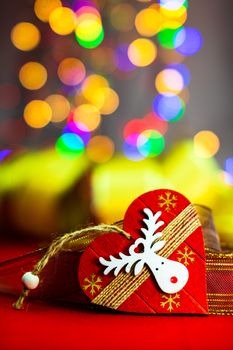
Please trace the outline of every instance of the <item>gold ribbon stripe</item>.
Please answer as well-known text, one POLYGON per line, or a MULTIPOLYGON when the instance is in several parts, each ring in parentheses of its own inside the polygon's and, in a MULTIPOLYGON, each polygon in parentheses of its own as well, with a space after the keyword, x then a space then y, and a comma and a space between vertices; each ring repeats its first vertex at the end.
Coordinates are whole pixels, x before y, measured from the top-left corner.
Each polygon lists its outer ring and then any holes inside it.
MULTIPOLYGON (((147 267, 145 267, 140 274, 136 276, 130 275, 122 272, 111 282, 103 289, 97 297, 92 300, 92 303, 109 307, 116 309, 151 275, 147 267)), ((201 225, 198 217, 195 210, 190 203, 172 222, 170 222, 162 232, 164 240, 168 240, 166 246, 160 251, 160 255, 164 257, 170 256, 173 251, 177 249, 180 244, 201 225)))

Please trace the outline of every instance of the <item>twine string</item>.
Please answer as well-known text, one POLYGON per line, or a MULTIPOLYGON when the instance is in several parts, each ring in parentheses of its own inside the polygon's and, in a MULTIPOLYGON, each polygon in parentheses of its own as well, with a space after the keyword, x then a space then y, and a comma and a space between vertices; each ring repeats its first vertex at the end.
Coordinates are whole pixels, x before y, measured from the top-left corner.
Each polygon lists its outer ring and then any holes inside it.
MULTIPOLYGON (((71 233, 67 233, 60 237, 55 239, 51 244, 48 249, 44 256, 38 261, 31 272, 34 275, 39 275, 50 260, 50 259, 54 257, 58 254, 64 249, 66 245, 72 241, 77 238, 81 238, 88 233, 92 233, 96 232, 96 236, 101 235, 99 234, 105 233, 116 232, 121 234, 128 239, 132 238, 127 232, 115 225, 101 224, 96 226, 88 227, 75 231, 71 233)), ((16 309, 22 309, 24 302, 25 298, 29 295, 30 290, 24 286, 18 299, 12 306, 16 309)), ((77 249, 78 251, 78 246, 77 249)))

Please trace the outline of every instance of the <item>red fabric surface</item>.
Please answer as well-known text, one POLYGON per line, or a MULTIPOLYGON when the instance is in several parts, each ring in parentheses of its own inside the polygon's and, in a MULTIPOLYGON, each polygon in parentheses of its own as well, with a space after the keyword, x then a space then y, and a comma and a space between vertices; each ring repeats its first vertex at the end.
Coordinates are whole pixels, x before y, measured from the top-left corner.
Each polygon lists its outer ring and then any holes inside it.
POLYGON ((82 349, 86 350, 93 349, 99 350, 112 349, 128 349, 181 349, 232 349, 232 343, 230 339, 233 317, 229 316, 152 316, 121 314, 109 314, 91 311, 58 307, 40 303, 30 303, 25 311, 12 310, 11 304, 16 298, 0 295, 0 350, 55 349, 82 349))
MULTIPOLYGON (((155 316, 108 313, 65 307, 33 302, 27 303, 26 309, 20 311, 12 309, 12 303, 17 299, 13 296, 0 294, 0 350, 26 350, 30 349, 37 350, 65 350, 90 350, 110 350, 164 349, 186 349, 190 350, 195 349, 232 349, 232 342, 230 338, 233 321, 233 316, 155 316)), ((30 251, 33 246, 15 245, 3 243, 0 246, 0 256, 2 261, 30 251)))

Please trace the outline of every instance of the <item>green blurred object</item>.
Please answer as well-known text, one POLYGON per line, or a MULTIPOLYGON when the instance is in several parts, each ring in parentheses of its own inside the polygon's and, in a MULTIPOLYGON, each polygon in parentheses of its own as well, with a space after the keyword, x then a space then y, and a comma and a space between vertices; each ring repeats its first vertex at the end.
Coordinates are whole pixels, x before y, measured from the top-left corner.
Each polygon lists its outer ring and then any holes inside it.
POLYGON ((0 234, 5 234, 10 235, 17 234, 42 239, 50 238, 55 234, 69 231, 75 229, 78 225, 87 223, 91 221, 90 206, 90 186, 89 179, 90 165, 88 160, 84 156, 74 159, 68 159, 61 156, 53 149, 48 149, 30 153, 26 153, 18 157, 14 157, 1 165, 0 172, 0 234))

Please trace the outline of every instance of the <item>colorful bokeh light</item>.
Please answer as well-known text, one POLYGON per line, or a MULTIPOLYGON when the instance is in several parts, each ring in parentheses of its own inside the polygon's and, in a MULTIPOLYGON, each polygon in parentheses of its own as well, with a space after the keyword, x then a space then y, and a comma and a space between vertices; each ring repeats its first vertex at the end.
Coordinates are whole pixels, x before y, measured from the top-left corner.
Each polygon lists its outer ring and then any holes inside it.
POLYGON ((207 130, 203 130, 199 132, 194 136, 194 151, 196 155, 202 158, 210 158, 214 156, 218 151, 220 146, 220 142, 218 137, 214 132, 207 130))
POLYGON ((73 120, 82 131, 87 131, 85 130, 94 131, 100 124, 101 120, 101 116, 99 111, 96 106, 89 104, 83 104, 79 106, 74 110, 73 119, 73 120))
POLYGON ((182 75, 176 70, 174 69, 169 68, 162 70, 156 77, 155 82, 155 86, 157 90, 159 93, 168 95, 171 94, 177 94, 181 92, 184 86, 184 83, 182 75))
POLYGON ((72 159, 81 156, 84 151, 84 143, 80 136, 74 133, 65 133, 59 137, 56 143, 56 149, 58 153, 66 158, 72 159))
POLYGON ((97 135, 97 136, 92 137, 86 148, 86 153, 89 159, 97 163, 104 163, 110 160, 112 157, 114 153, 114 144, 112 140, 109 137, 101 135, 97 135))
POLYGON ((49 105, 52 111, 52 114, 51 121, 55 123, 64 121, 68 116, 70 112, 71 107, 69 102, 63 95, 57 94, 51 94, 53 95, 49 95, 45 100, 49 105))
POLYGON ((62 4, 60 0, 36 0, 34 4, 34 11, 36 15, 40 20, 44 22, 48 22, 50 14, 57 8, 62 7, 62 4))
POLYGON ((128 55, 128 44, 120 44, 116 49, 114 59, 115 57, 115 64, 118 69, 122 71, 127 72, 132 71, 136 69, 135 65, 130 62, 128 55))
POLYGON ((97 90, 101 88, 109 87, 109 84, 107 80, 103 76, 95 74, 91 74, 84 80, 82 84, 81 89, 83 95, 88 101, 92 103, 93 99, 94 101, 94 96, 97 90))
POLYGON ((176 34, 175 33, 174 45, 177 51, 178 52, 183 55, 186 56, 194 55, 195 54, 201 49, 202 45, 202 36, 200 32, 196 29, 195 28, 185 27, 187 28, 182 28, 178 30, 176 34))
MULTIPOLYGON (((66 126, 65 126, 63 130, 63 134, 68 133, 73 133, 78 135, 82 140, 85 146, 86 145, 87 145, 90 139, 91 135, 91 134, 87 128, 85 130, 85 125, 82 125, 82 130, 78 127, 77 123, 76 123, 71 120, 71 122, 70 120, 66 126)), ((80 123, 79 124, 80 126, 80 123)))
POLYGON ((176 35, 179 29, 164 29, 160 31, 157 36, 158 41, 161 46, 168 49, 174 49, 175 47, 175 41, 176 35))
POLYGON ((33 49, 39 44, 41 35, 38 29, 34 24, 27 22, 20 22, 14 26, 11 32, 11 40, 14 46, 20 50, 25 51, 29 51, 33 49))
POLYGON ((76 12, 77 20, 77 25, 75 31, 75 35, 77 40, 79 44, 85 48, 92 49, 96 47, 103 41, 104 37, 104 31, 102 23, 101 17, 97 9, 90 6, 83 6, 76 12))
POLYGON ((48 103, 42 100, 33 100, 27 104, 24 110, 24 117, 25 121, 30 127, 35 128, 42 128, 46 126, 51 120, 52 116, 52 110, 48 103))
POLYGON ((165 147, 165 142, 164 138, 158 131, 154 130, 145 130, 138 136, 137 141, 137 147, 140 153, 145 157, 155 157, 161 154, 163 151, 165 147))
POLYGON ((57 7, 50 13, 49 18, 49 23, 52 30, 57 34, 62 35, 66 35, 70 34, 75 30, 76 24, 77 22, 75 13, 69 8, 67 7, 57 7))
POLYGON ((28 62, 22 66, 19 72, 19 79, 22 85, 27 89, 32 90, 36 90, 41 88, 46 83, 47 79, 47 71, 45 67, 41 64, 37 62, 28 62))
POLYGON ((151 40, 143 38, 141 38, 134 40, 129 46, 128 51, 128 55, 129 59, 135 66, 140 67, 144 67, 149 65, 156 59, 157 53, 157 48, 153 42, 151 40))
POLYGON ((5 149, 4 150, 0 150, 0 162, 4 160, 12 151, 13 150, 5 149))
POLYGON ((233 157, 230 157, 226 159, 225 162, 224 166, 225 170, 224 178, 226 183, 230 184, 228 185, 233 185, 233 157))
POLYGON ((137 32, 141 35, 146 37, 150 37, 156 35, 158 31, 159 31, 162 23, 162 17, 160 13, 153 8, 148 8, 140 11, 138 13, 135 19, 135 25, 137 32))
POLYGON ((95 93, 92 98, 91 102, 99 109, 100 113, 104 115, 108 115, 114 113, 117 109, 119 105, 119 97, 116 91, 108 87, 102 87, 104 88, 100 88, 96 89, 95 93))
POLYGON ((127 159, 134 161, 140 161, 144 159, 145 158, 139 151, 137 145, 137 140, 138 136, 136 133, 125 138, 123 145, 123 152, 127 159))
POLYGON ((153 109, 154 111, 160 118, 169 122, 176 122, 182 118, 184 114, 185 110, 185 105, 183 100, 178 96, 177 95, 169 96, 159 94, 154 98, 153 105, 153 109))
POLYGON ((86 73, 86 70, 84 65, 79 59, 72 57, 68 57, 61 61, 58 67, 58 76, 61 81, 66 85, 71 86, 75 86, 81 83, 85 77, 86 73))

